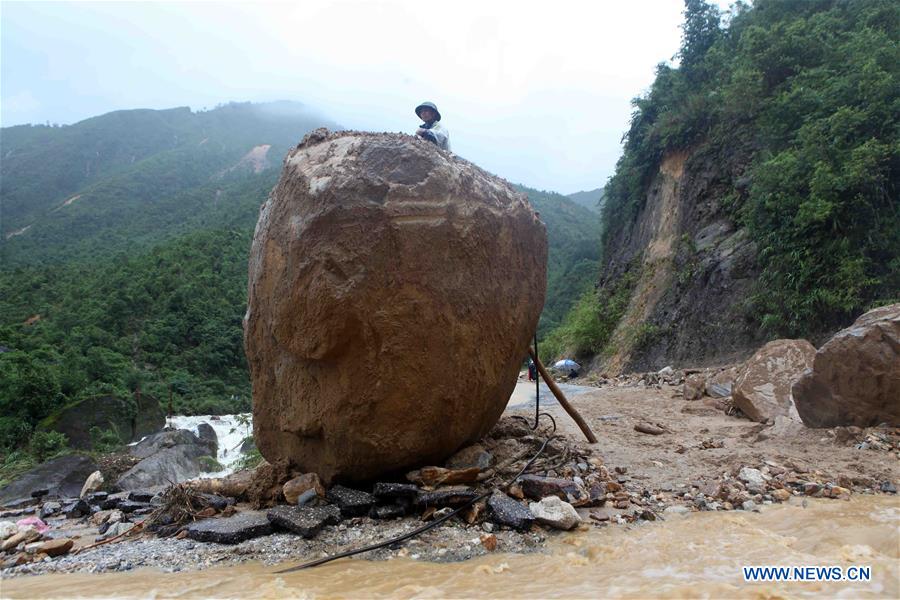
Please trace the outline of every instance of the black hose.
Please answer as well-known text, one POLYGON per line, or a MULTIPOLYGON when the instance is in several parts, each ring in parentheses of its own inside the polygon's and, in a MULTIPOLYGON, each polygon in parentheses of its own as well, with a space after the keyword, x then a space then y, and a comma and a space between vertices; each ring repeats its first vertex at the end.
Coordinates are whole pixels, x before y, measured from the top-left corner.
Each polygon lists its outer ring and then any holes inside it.
MULTIPOLYGON (((433 521, 410 532, 388 540, 356 549, 343 551, 335 555, 325 557, 275 572, 277 574, 282 574, 314 567, 336 560, 375 550, 402 542, 436 527, 476 503, 491 495, 497 488, 495 487, 470 500, 449 513, 433 521)), ((521 476, 537 459, 543 453, 549 442, 555 439, 556 423, 552 416, 546 413, 541 413, 537 416, 548 416, 553 424, 553 429, 551 433, 543 442, 541 446, 532 458, 523 466, 521 470, 504 485, 500 488, 507 488, 521 476)))

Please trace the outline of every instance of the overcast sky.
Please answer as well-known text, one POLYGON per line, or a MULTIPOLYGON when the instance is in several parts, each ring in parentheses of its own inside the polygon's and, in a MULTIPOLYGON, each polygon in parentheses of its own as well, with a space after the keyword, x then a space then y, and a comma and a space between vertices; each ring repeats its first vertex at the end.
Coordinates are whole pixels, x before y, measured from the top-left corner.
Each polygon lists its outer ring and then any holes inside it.
POLYGON ((46 122, 67 124, 117 109, 188 106, 197 111, 230 101, 296 100, 309 104, 348 128, 408 132, 417 126, 413 106, 427 98, 439 106, 455 152, 512 181, 564 193, 600 187, 613 172, 631 110, 629 101, 650 85, 656 63, 671 59, 679 46, 682 0, 624 0, 505 2, 490 0, 445 2, 369 0, 300 0, 287 3, 192 2, 188 3, 86 3, 0 2, 0 116, 3 126, 46 122))

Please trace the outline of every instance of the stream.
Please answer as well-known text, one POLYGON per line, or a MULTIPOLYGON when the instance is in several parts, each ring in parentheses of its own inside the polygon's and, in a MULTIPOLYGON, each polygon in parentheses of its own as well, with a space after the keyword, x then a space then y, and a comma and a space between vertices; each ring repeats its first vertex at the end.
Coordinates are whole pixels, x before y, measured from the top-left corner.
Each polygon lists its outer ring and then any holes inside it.
POLYGON ((524 555, 497 553, 459 563, 429 563, 402 558, 379 563, 362 559, 337 561, 314 570, 275 575, 277 568, 257 563, 246 563, 196 572, 164 573, 149 569, 123 573, 26 576, 2 582, 2 598, 67 597, 216 598, 469 598, 606 598, 783 598, 822 597, 837 598, 900 597, 900 502, 893 496, 855 496, 851 501, 805 500, 764 507, 761 513, 707 512, 668 516, 666 521, 630 527, 595 527, 585 532, 554 534, 548 553, 524 555), (807 566, 811 565, 870 566, 872 580, 863 582, 744 582, 741 567, 745 565, 807 566))

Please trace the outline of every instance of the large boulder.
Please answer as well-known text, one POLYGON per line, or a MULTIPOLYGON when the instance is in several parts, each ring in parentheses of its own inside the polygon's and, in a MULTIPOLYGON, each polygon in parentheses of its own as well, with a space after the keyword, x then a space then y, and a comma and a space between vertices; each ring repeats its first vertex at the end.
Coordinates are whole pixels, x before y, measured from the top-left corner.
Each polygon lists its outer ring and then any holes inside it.
POLYGON ((547 248, 545 228, 524 196, 499 179, 426 141, 403 135, 316 130, 286 157, 281 178, 261 210, 251 250, 245 340, 254 393, 254 436, 261 452, 271 462, 286 460, 303 471, 318 473, 324 479, 362 480, 420 464, 439 464, 456 450, 486 434, 499 417, 516 383, 518 371, 544 302, 547 248))
POLYGON ((851 425, 866 427, 885 422, 892 425, 900 425, 900 303, 871 310, 858 318, 851 327, 840 331, 821 347, 815 356, 813 366, 793 385, 793 396, 800 416, 806 425, 812 427, 829 427, 851 425))
POLYGON ((103 396, 91 397, 73 402, 58 410, 43 420, 39 425, 39 429, 47 431, 57 431, 66 434, 70 447, 88 450, 92 449, 90 430, 94 427, 115 432, 124 444, 139 440, 143 437, 159 431, 165 426, 165 415, 157 400, 149 395, 141 394, 131 401, 112 396, 103 396))
POLYGON ((760 349, 747 361, 736 380, 732 391, 734 404, 751 419, 762 423, 775 421, 778 416, 786 417, 799 421, 791 394, 791 387, 798 377, 811 365, 816 352, 815 347, 806 340, 792 340, 783 339, 769 342, 760 349))
POLYGON ((69 498, 79 496, 86 479, 98 468, 97 464, 91 457, 80 454, 69 454, 45 462, 18 477, 0 490, 0 506, 11 506, 29 504, 37 501, 33 495, 37 492, 46 490, 46 497, 62 497, 69 498))
POLYGON ((116 484, 119 488, 126 491, 181 482, 196 477, 208 469, 211 459, 215 458, 215 444, 197 437, 193 432, 181 429, 165 431, 149 436, 129 449, 130 453, 141 460, 119 478, 116 484))

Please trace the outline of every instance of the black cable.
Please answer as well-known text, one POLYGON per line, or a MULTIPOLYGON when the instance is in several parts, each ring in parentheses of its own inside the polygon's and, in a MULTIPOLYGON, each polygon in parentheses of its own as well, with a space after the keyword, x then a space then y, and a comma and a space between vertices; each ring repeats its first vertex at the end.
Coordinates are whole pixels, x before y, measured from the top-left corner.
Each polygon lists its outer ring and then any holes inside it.
MULTIPOLYGON (((477 502, 491 495, 498 488, 492 488, 462 505, 449 513, 429 523, 403 535, 381 542, 353 550, 348 550, 338 554, 318 559, 293 567, 274 572, 276 574, 282 574, 314 567, 336 560, 371 551, 402 542, 427 531, 441 524, 477 502)), ((546 413, 539 414, 551 419, 553 426, 552 433, 544 441, 536 453, 510 481, 501 487, 506 489, 521 476, 537 459, 543 452, 551 440, 555 439, 556 423, 552 416, 546 413)))

